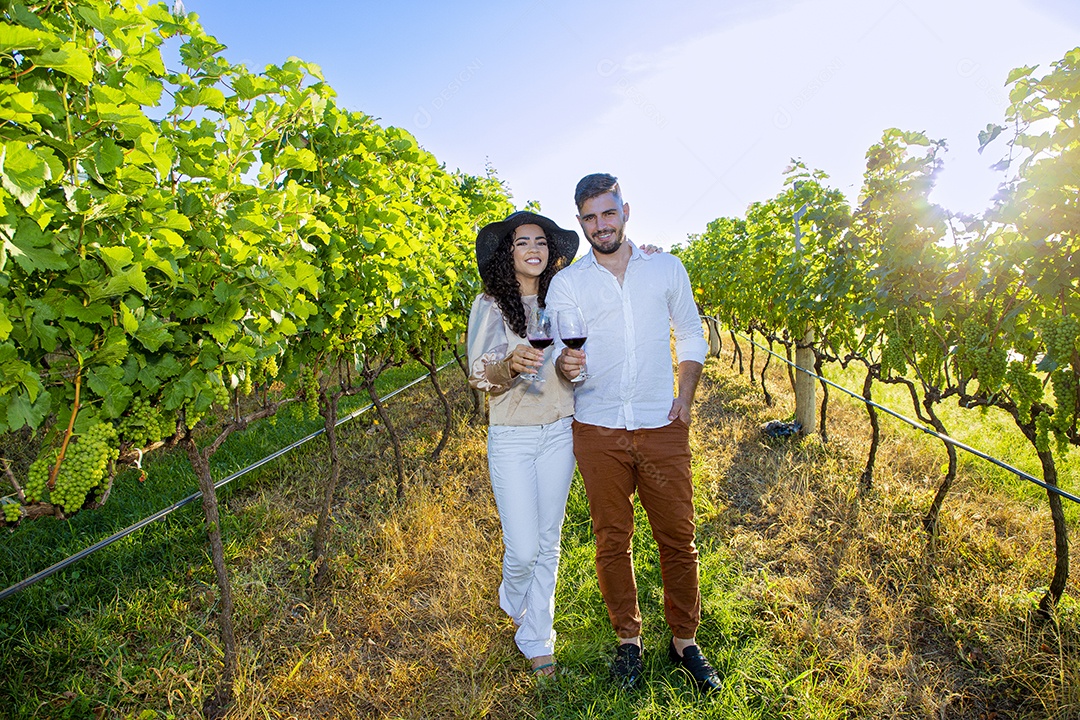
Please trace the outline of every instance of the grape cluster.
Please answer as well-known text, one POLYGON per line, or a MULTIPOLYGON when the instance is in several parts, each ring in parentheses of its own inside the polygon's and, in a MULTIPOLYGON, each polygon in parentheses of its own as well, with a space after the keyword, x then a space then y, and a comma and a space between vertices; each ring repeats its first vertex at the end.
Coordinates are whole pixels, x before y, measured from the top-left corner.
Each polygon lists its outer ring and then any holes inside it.
POLYGON ((978 366, 981 360, 979 351, 986 343, 987 330, 982 322, 974 318, 969 317, 962 322, 959 333, 960 337, 957 349, 957 360, 959 372, 963 377, 978 377, 978 366))
POLYGON ((1020 422, 1024 424, 1028 423, 1031 418, 1030 414, 1032 406, 1043 399, 1043 387, 1039 378, 1029 371, 1024 363, 1012 360, 1009 364, 1004 378, 1011 388, 1011 396, 1016 405, 1020 422))
POLYGON ((1076 421, 1077 401, 1078 391, 1076 374, 1072 372, 1071 367, 1065 366, 1051 372, 1050 376, 1056 406, 1051 425, 1058 442, 1059 452, 1064 453, 1068 443, 1068 439, 1066 434, 1076 421))
POLYGON ((193 404, 189 403, 184 406, 184 414, 185 424, 188 429, 194 429, 203 418, 203 413, 196 412, 193 404))
POLYGON ((304 411, 305 419, 310 421, 318 418, 320 413, 319 402, 319 395, 320 391, 319 384, 310 366, 303 366, 300 371, 300 393, 304 400, 304 411))
POLYGON ((50 471, 55 461, 56 452, 52 451, 40 456, 31 463, 24 489, 24 494, 28 503, 39 502, 47 497, 47 484, 50 471))
POLYGON ((103 485, 110 472, 110 464, 118 457, 116 429, 109 423, 98 422, 79 437, 77 442, 69 443, 53 489, 50 493, 50 501, 55 505, 60 505, 66 513, 73 513, 82 507, 89 493, 103 485))
POLYGON ((899 335, 890 335, 882 351, 881 364, 881 376, 885 378, 889 377, 891 371, 899 376, 903 376, 907 371, 907 363, 903 343, 899 335))
POLYGON ((250 364, 245 364, 242 369, 240 383, 238 388, 242 395, 249 396, 253 392, 254 386, 253 376, 254 374, 254 367, 250 364))
POLYGON ((140 396, 133 399, 127 413, 120 421, 118 430, 120 435, 138 447, 143 447, 162 440, 172 434, 174 427, 165 413, 145 399, 140 396))
POLYGON ((1062 316, 1055 319, 1051 319, 1041 331, 1047 354, 1061 367, 1070 364, 1077 349, 1078 340, 1080 340, 1080 320, 1072 316, 1062 316))
POLYGON ((1002 387, 1008 368, 1008 356, 1006 351, 997 347, 988 347, 976 351, 975 356, 977 377, 979 381, 980 390, 990 394, 998 392, 1002 387))
POLYGON ((1035 418, 1036 432, 1036 447, 1039 452, 1050 452, 1049 436, 1051 427, 1051 416, 1044 412, 1040 412, 1035 418))
POLYGON ((270 356, 259 361, 251 366, 245 366, 244 375, 240 388, 245 395, 250 393, 257 387, 268 387, 274 380, 279 372, 277 356, 270 356))
POLYGON ((211 374, 211 392, 214 398, 214 403, 225 407, 229 407, 231 402, 231 395, 229 390, 217 375, 211 374))
POLYGON ((12 502, 5 502, 3 505, 3 512, 5 523, 14 524, 18 523, 21 518, 22 513, 20 504, 12 502))
POLYGON ((927 342, 928 333, 919 333, 917 348, 921 346, 922 352, 917 361, 917 367, 922 377, 928 382, 935 385, 941 385, 943 369, 942 364, 944 357, 941 345, 936 342, 927 342))
POLYGON ((270 356, 262 361, 259 367, 259 371, 261 375, 261 379, 257 377, 255 381, 262 383, 271 381, 276 378, 279 372, 279 368, 276 356, 270 356))

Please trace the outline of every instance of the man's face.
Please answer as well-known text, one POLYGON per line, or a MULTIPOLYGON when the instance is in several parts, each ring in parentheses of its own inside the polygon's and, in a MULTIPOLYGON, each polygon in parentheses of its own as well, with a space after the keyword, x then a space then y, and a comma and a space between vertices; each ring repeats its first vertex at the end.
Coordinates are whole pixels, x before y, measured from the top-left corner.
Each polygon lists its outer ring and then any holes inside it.
POLYGON ((603 254, 612 254, 619 250, 624 240, 624 225, 629 216, 629 206, 625 203, 620 204, 614 193, 604 193, 585 201, 579 211, 578 220, 585 236, 596 252, 603 254))

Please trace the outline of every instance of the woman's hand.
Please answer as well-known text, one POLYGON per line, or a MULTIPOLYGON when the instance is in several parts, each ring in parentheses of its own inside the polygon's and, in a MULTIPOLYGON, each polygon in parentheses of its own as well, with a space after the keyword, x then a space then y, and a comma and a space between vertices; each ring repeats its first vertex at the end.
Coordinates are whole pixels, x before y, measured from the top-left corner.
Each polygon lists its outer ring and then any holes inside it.
POLYGON ((542 365, 544 360, 544 355, 543 351, 534 348, 527 344, 521 344, 516 346, 507 358, 511 370, 514 375, 538 372, 542 365))

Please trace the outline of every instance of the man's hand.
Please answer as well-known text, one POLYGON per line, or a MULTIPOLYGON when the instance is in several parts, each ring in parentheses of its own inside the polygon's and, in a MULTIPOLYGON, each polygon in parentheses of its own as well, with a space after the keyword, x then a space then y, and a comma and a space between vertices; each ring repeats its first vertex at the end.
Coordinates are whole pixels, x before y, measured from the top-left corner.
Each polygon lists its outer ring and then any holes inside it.
POLYGON ((583 350, 574 350, 565 346, 556 361, 556 367, 562 376, 568 380, 572 380, 578 376, 582 371, 585 365, 586 355, 583 350))
POLYGON ((691 402, 684 401, 682 397, 678 397, 673 400, 671 409, 668 416, 669 420, 673 421, 677 418, 681 418, 689 427, 691 420, 691 402))
POLYGON ((669 416, 670 421, 680 417, 689 427, 691 420, 691 408, 698 383, 703 367, 699 362, 687 360, 679 363, 678 368, 678 395, 673 401, 669 416))

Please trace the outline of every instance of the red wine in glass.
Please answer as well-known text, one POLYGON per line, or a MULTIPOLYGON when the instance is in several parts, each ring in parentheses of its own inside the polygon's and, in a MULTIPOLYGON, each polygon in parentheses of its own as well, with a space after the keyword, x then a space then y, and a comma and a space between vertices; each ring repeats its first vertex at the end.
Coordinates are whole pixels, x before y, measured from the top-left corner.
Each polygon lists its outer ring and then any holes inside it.
MULTIPOLYGON (((580 308, 576 307, 560 310, 558 314, 558 325, 560 337, 567 347, 574 350, 580 350, 585 343, 588 334, 585 320, 580 308)), ((588 378, 588 373, 583 365, 578 375, 570 381, 578 384, 588 378)))
MULTIPOLYGON (((553 343, 553 318, 546 308, 536 307, 528 314, 526 333, 527 340, 533 348, 544 350, 553 343)), ((537 371, 521 375, 531 383, 542 383, 543 379, 537 371)))

